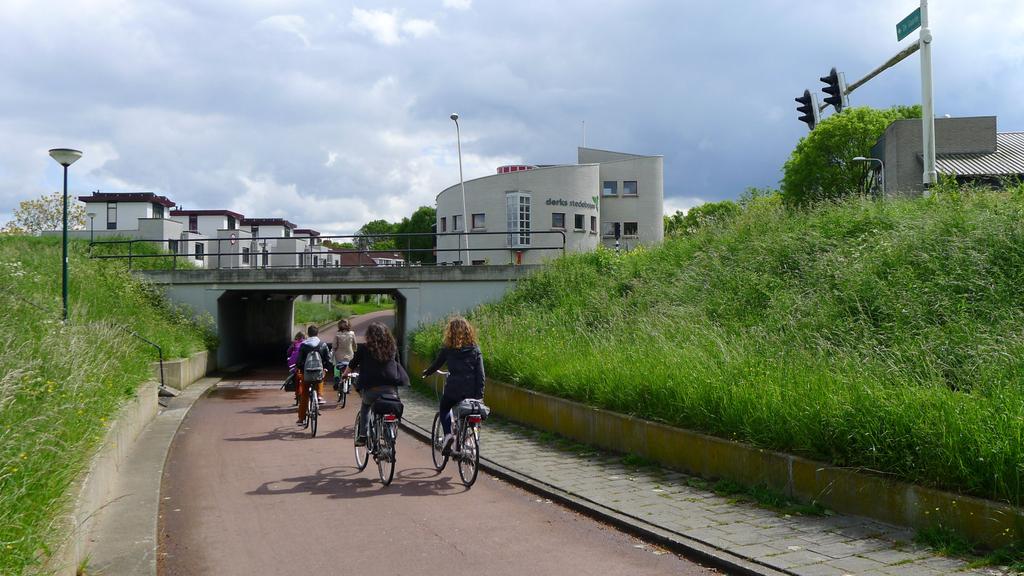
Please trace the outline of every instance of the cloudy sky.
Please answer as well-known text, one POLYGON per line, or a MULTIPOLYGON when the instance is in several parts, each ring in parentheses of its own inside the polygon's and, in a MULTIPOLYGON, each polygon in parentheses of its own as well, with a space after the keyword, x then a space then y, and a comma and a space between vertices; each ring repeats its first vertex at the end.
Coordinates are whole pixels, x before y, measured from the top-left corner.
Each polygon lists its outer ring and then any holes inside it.
MULTIPOLYGON (((280 216, 324 232, 349 233, 373 218, 400 219, 421 205, 433 205, 435 194, 459 179, 452 112, 460 112, 466 179, 491 174, 501 163, 573 163, 585 120, 588 146, 664 156, 666 207, 676 210, 704 201, 736 197, 748 186, 776 186, 780 166, 807 128, 797 120, 794 98, 835 65, 852 82, 899 50, 894 25, 917 5, 916 0, 823 1, 797 0, 591 0, 587 1, 389 0, 1 0, 0 9, 0 224, 8 219, 17 202, 60 188, 60 167, 45 154, 50 147, 76 147, 85 155, 71 170, 71 193, 149 191, 167 195, 187 209, 229 208, 253 217, 280 216)), ((931 0, 936 115, 998 115, 999 130, 1024 130, 1024 4, 1017 0, 931 0)), ((920 102, 919 58, 915 55, 850 95, 853 105, 885 106, 920 102)))

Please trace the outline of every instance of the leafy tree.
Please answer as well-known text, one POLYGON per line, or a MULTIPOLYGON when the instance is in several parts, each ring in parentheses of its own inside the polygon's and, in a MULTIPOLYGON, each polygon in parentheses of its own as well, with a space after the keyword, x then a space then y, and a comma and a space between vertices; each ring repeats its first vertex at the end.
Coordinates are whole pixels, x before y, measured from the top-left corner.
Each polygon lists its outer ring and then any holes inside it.
POLYGON ((380 235, 394 234, 397 230, 397 225, 390 223, 383 219, 377 219, 369 222, 363 225, 356 233, 355 245, 361 249, 378 250, 387 250, 394 249, 396 246, 394 239, 389 237, 381 237, 380 235))
POLYGON ((691 208, 685 214, 680 210, 671 216, 665 216, 665 234, 671 236, 687 235, 692 234, 705 226, 727 222, 739 214, 742 209, 740 205, 730 200, 707 203, 691 208))
POLYGON ((802 138, 783 167, 782 192, 783 201, 790 206, 801 206, 823 200, 839 198, 856 193, 860 188, 864 178, 866 165, 852 161, 853 157, 870 155, 870 150, 891 123, 896 120, 921 117, 921 106, 898 106, 885 110, 879 110, 868 107, 849 108, 822 121, 806 137, 802 138))
POLYGON ((413 233, 422 235, 399 239, 398 249, 409 248, 423 251, 410 252, 409 260, 413 262, 433 263, 437 260, 433 250, 435 243, 434 228, 436 224, 436 211, 433 207, 421 206, 409 217, 405 218, 395 226, 398 233, 413 233))
POLYGON ((342 250, 350 250, 355 249, 355 245, 351 242, 337 242, 329 240, 325 240, 321 243, 326 247, 331 249, 342 250))
MULTIPOLYGON (((12 220, 5 224, 0 233, 7 234, 31 234, 36 235, 43 231, 54 230, 61 230, 63 226, 63 192, 55 192, 48 195, 43 195, 36 199, 21 201, 14 211, 12 220)), ((84 207, 69 197, 68 206, 68 229, 77 230, 85 229, 87 216, 84 207)))

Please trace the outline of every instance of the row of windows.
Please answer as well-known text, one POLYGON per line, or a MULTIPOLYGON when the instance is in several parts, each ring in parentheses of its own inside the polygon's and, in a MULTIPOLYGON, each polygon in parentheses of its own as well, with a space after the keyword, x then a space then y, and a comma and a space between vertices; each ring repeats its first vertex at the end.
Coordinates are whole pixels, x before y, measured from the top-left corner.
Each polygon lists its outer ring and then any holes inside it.
POLYGON ((602 222, 602 236, 606 238, 619 238, 620 236, 629 237, 634 237, 638 236, 638 222, 602 222))
MULTIPOLYGON (((189 231, 199 233, 198 220, 198 215, 189 215, 189 231)), ((227 218, 227 230, 236 230, 236 218, 229 216, 227 218)), ((258 227, 254 227, 254 230, 258 230, 258 227)))
MULTIPOLYGON (((552 213, 551 227, 555 229, 566 229, 565 223, 566 213, 552 213)), ((586 216, 583 214, 574 214, 574 225, 573 229, 577 231, 582 231, 586 230, 586 216)), ((590 216, 590 231, 596 233, 597 231, 597 216, 590 216)))
MULTIPOLYGON (((602 187, 602 196, 607 197, 614 197, 619 196, 619 181, 604 181, 602 187)), ((638 188, 637 181, 622 181, 622 196, 627 197, 634 197, 638 196, 638 188)))

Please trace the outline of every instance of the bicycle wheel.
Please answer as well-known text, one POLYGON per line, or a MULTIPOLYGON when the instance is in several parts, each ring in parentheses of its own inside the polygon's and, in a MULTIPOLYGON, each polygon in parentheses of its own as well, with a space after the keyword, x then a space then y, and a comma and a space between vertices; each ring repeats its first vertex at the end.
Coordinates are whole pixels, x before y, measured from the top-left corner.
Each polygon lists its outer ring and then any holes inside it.
POLYGON ((460 439, 459 443, 460 449, 458 460, 459 473, 465 485, 468 487, 472 486, 477 477, 479 468, 479 446, 478 439, 475 428, 465 426, 460 432, 460 439))
POLYGON ((347 401, 347 395, 346 391, 347 383, 344 379, 339 383, 338 390, 338 406, 341 408, 345 408, 347 401))
POLYGON ((311 389, 309 396, 309 406, 307 410, 307 417, 309 420, 310 428, 312 437, 316 437, 317 431, 317 426, 319 411, 319 399, 315 389, 311 389))
POLYGON ((434 418, 432 427, 431 436, 432 456, 435 467, 438 472, 442 472, 448 462, 449 456, 442 453, 442 442, 444 434, 440 421, 440 413, 437 413, 434 418))
MULTIPOLYGON (((355 463, 358 470, 361 471, 365 469, 368 463, 369 455, 368 447, 365 445, 362 446, 354 445, 355 463)), ((361 413, 357 413, 355 424, 355 430, 353 435, 354 441, 358 439, 358 432, 360 427, 361 413)), ((370 442, 368 438, 366 442, 370 442)))
POLYGON ((393 480, 396 461, 396 451, 397 429, 396 423, 390 422, 389 423, 379 422, 381 424, 378 430, 378 451, 377 464, 380 479, 385 486, 389 485, 393 480))

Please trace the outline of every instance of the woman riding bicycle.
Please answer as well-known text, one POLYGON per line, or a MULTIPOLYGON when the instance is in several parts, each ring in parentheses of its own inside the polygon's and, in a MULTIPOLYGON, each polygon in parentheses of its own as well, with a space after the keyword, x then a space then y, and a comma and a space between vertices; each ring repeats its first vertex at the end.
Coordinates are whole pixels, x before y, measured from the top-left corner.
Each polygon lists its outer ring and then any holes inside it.
POLYGON ((468 321, 460 316, 456 316, 449 319, 444 331, 443 345, 437 357, 431 365, 423 371, 422 376, 426 377, 435 372, 447 362, 449 372, 439 406, 441 424, 445 434, 442 443, 444 453, 449 452, 453 439, 451 428, 450 410, 464 399, 483 399, 485 375, 482 354, 477 343, 475 331, 468 321))
MULTIPOLYGON (((350 362, 354 356, 356 348, 356 334, 352 331, 350 322, 346 319, 342 319, 338 325, 338 329, 333 341, 333 352, 336 369, 342 371, 350 362)), ((335 388, 340 384, 336 382, 335 388)))
POLYGON ((342 375, 344 379, 349 373, 358 370, 359 375, 355 384, 355 389, 361 393, 362 401, 357 421, 358 425, 356 446, 365 445, 368 414, 369 409, 378 398, 389 395, 397 397, 397 386, 409 385, 408 375, 397 357, 397 346, 394 338, 389 329, 382 323, 374 322, 367 329, 365 344, 357 349, 354 356, 342 375))

